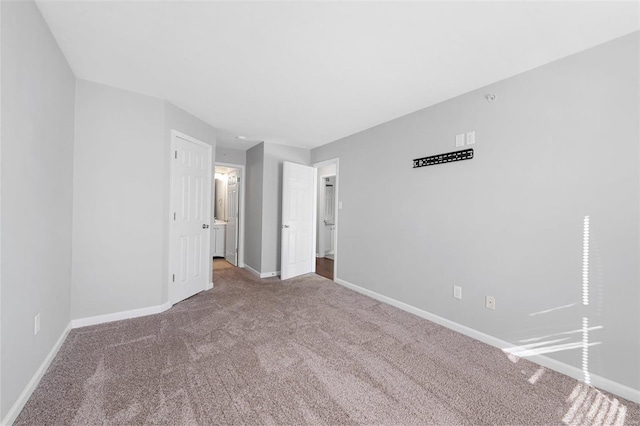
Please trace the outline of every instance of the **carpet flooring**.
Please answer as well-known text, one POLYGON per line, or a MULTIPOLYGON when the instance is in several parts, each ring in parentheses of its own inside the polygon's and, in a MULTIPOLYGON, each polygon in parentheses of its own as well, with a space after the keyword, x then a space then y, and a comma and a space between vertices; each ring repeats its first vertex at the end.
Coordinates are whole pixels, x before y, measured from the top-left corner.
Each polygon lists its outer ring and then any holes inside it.
POLYGON ((180 303, 161 314, 72 330, 50 367, 16 421, 17 425, 118 425, 141 424, 198 425, 253 424, 280 425, 327 424, 415 425, 640 424, 640 405, 613 396, 522 359, 510 358, 499 350, 415 316, 346 289, 322 277, 311 275, 283 282, 276 278, 261 280, 238 268, 214 270, 215 288, 180 303))

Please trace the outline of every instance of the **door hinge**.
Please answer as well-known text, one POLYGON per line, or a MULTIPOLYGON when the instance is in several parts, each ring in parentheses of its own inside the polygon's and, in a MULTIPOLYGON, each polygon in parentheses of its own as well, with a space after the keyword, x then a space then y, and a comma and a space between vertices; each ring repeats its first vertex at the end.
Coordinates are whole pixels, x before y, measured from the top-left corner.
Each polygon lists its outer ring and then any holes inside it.
POLYGON ((174 153, 174 157, 176 160, 178 155, 177 151, 177 149, 174 153))
POLYGON ((174 212, 173 216, 174 222, 176 219, 176 212, 174 212))
POLYGON ((175 274, 173 274, 172 277, 172 282, 175 282, 175 274))

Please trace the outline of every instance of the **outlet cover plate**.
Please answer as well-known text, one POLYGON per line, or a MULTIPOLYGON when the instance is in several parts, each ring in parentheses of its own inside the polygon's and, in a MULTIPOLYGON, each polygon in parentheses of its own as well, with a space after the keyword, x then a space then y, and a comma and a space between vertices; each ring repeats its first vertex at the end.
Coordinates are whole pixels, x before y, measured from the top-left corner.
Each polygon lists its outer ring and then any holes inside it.
POLYGON ((486 296, 485 306, 487 309, 494 310, 496 305, 495 297, 491 296, 486 296))

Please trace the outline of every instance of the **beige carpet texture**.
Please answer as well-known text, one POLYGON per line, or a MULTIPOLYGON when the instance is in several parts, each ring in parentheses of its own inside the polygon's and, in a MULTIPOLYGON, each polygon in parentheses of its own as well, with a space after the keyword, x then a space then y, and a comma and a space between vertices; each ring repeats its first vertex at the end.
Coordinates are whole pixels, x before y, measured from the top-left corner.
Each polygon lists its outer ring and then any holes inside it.
POLYGON ((239 268, 214 270, 215 289, 197 295, 160 314, 72 330, 58 354, 14 424, 21 425, 130 425, 153 424, 182 425, 507 425, 605 425, 640 424, 640 406, 522 359, 509 358, 500 350, 413 315, 344 288, 318 275, 309 275, 283 282, 276 278, 262 280, 239 268))

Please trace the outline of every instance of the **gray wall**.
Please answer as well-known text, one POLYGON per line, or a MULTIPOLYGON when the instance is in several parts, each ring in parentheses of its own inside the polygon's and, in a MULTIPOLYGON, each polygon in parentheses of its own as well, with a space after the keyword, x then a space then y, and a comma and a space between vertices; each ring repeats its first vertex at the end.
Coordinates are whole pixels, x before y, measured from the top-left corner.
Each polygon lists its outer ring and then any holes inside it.
POLYGON ((276 273, 280 271, 281 246, 282 193, 283 171, 284 160, 300 164, 309 165, 310 161, 310 150, 271 143, 264 143, 263 201, 262 220, 262 264, 261 273, 276 273))
POLYGON ((218 146, 216 148, 216 161, 218 162, 242 165, 246 165, 246 151, 238 149, 218 146))
POLYGON ((2 225, 1 294, 2 353, 0 418, 4 418, 69 323, 70 319, 72 185, 74 120, 74 92, 75 78, 33 2, 1 2, 2 104, 1 221, 2 225), (34 337, 34 315, 41 313, 41 331, 34 337))
POLYGON ((263 186, 264 156, 265 146, 263 142, 249 149, 246 153, 246 172, 245 223, 245 239, 244 243, 245 251, 245 264, 256 271, 261 273, 262 261, 262 221, 263 199, 263 186))
POLYGON ((168 263, 169 243, 171 130, 174 129, 211 145, 215 151, 216 129, 169 103, 150 97, 79 79, 77 83, 75 165, 74 180, 73 269, 72 318, 82 318, 160 305, 168 301, 168 263))
POLYGON ((162 210, 168 179, 165 163, 168 152, 163 143, 164 102, 153 98, 78 79, 76 90, 76 134, 74 166, 73 257, 72 317, 76 319, 158 305, 162 304, 161 285, 165 272, 163 266, 163 228, 166 221, 162 210))
MULTIPOLYGON (((164 136, 163 159, 163 204, 162 225, 163 245, 162 270, 162 302, 168 301, 169 281, 168 276, 169 272, 168 267, 169 263, 170 225, 169 219, 171 215, 170 206, 171 196, 170 189, 171 181, 170 172, 171 130, 175 130, 212 146, 212 165, 214 165, 216 160, 216 136, 217 130, 213 127, 181 109, 168 102, 164 102, 164 136)), ((214 189, 213 184, 211 189, 212 211, 211 217, 213 217, 213 211, 214 189)), ((212 282, 212 268, 209 268, 209 282, 212 282)))
POLYGON ((580 345, 583 316, 588 318, 590 327, 603 327, 589 332, 589 372, 640 390, 639 244, 639 79, 638 32, 384 124, 312 151, 312 162, 340 157, 340 168, 339 255, 337 277, 517 345, 524 339, 537 338, 547 356, 581 369, 582 349, 552 351, 555 338, 580 345), (455 134, 476 130, 475 159, 412 170, 412 159, 456 150, 454 144, 455 134), (589 306, 582 306, 583 218, 590 215, 589 306), (495 295, 497 308, 494 312, 484 308, 484 295, 495 295), (463 300, 452 298, 452 285, 463 286, 463 300), (498 94, 495 104, 484 100, 487 93, 498 94))

